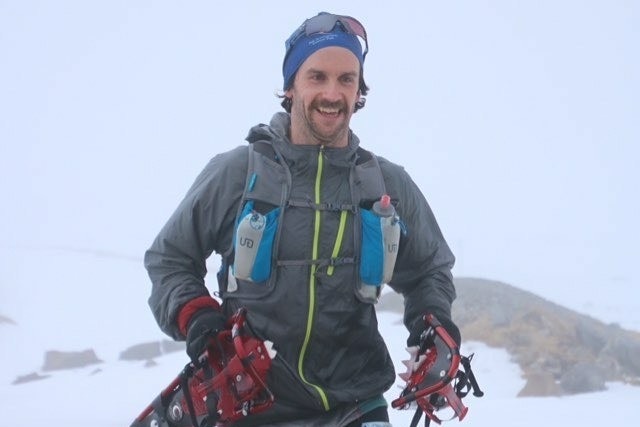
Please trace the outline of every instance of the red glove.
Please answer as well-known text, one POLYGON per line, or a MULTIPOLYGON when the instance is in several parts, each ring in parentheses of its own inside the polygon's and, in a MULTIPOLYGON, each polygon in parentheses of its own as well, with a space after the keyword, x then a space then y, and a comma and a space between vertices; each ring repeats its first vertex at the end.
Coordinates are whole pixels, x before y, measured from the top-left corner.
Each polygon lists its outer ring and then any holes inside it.
POLYGON ((225 328, 226 318, 222 313, 218 302, 210 296, 203 296, 194 299, 185 304, 180 311, 178 317, 178 326, 183 335, 186 337, 187 353, 192 361, 196 362, 200 356, 205 350, 211 337, 215 337, 219 332, 225 328))

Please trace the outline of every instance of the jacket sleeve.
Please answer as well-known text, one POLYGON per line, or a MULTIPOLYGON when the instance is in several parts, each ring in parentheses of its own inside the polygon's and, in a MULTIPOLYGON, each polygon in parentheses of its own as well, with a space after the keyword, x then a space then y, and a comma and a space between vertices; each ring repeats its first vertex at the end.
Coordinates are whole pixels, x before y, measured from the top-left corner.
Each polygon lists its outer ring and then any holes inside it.
POLYGON ((215 156, 199 175, 180 204, 164 226, 145 254, 144 263, 152 283, 152 291, 148 302, 155 318, 162 330, 174 339, 184 339, 183 333, 179 330, 177 317, 181 308, 188 302, 196 298, 210 295, 205 285, 205 277, 207 273, 206 260, 213 252, 222 253, 231 245, 235 217, 245 184, 247 164, 247 146, 241 146, 231 151, 215 156))
POLYGON ((381 159, 388 192, 392 199, 397 201, 397 212, 406 227, 406 233, 401 236, 400 246, 392 280, 389 284, 395 291, 401 293, 404 298, 404 324, 410 332, 422 326, 422 316, 426 313, 433 313, 436 317, 451 319, 451 306, 456 296, 452 275, 455 258, 444 238, 434 215, 423 194, 404 169, 381 159))

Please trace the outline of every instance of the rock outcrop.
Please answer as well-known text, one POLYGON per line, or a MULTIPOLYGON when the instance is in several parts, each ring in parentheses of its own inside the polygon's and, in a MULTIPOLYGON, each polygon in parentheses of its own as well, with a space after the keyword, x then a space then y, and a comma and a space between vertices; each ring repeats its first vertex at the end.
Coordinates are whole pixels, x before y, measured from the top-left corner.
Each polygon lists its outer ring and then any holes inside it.
MULTIPOLYGON (((461 330, 463 339, 483 342, 491 346, 506 349, 520 366, 528 382, 519 395, 542 396, 580 393, 603 390, 607 381, 619 381, 637 385, 640 381, 640 333, 623 329, 614 324, 606 324, 595 319, 560 306, 531 293, 500 282, 480 279, 460 278, 455 280, 458 297, 453 307, 453 318, 461 330)), ((402 296, 388 292, 381 300, 377 310, 390 310, 402 312, 402 296)))
POLYGON ((119 359, 133 361, 139 360, 150 361, 164 354, 180 351, 185 351, 185 343, 167 340, 160 341, 156 341, 137 344, 129 347, 120 353, 119 359))
POLYGON ((85 367, 91 365, 103 363, 103 361, 98 358, 94 350, 90 349, 80 351, 58 351, 54 350, 45 352, 45 357, 44 364, 42 368, 43 371, 48 371, 61 370, 85 367))
POLYGON ((1 315, 0 316, 0 324, 9 324, 14 325, 16 324, 13 320, 8 317, 1 315))

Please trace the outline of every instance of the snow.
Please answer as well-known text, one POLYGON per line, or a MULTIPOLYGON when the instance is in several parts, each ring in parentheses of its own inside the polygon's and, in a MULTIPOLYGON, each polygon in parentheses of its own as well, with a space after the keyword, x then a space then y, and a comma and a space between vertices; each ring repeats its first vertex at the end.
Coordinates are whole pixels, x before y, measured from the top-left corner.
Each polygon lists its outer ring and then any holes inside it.
MULTIPOLYGON (((19 314, 11 313, 17 325, 0 324, 0 340, 4 344, 0 375, 0 400, 3 411, 3 426, 28 427, 41 424, 72 427, 129 425, 157 394, 173 380, 188 360, 184 352, 171 353, 157 358, 157 366, 145 367, 143 362, 118 361, 118 354, 129 346, 140 342, 165 339, 153 322, 145 304, 148 287, 132 286, 118 293, 106 292, 109 286, 122 286, 114 284, 143 281, 141 267, 135 263, 76 253, 59 254, 42 260, 40 265, 53 277, 60 275, 71 266, 81 265, 80 270, 109 272, 110 280, 102 281, 97 274, 93 281, 69 281, 66 290, 53 289, 44 281, 35 281, 35 292, 26 285, 13 290, 11 298, 30 300, 35 303, 22 305, 19 314), (73 370, 42 372, 43 353, 48 350, 77 351, 92 348, 104 363, 73 370), (16 378, 36 371, 49 377, 36 381, 19 384, 11 384, 16 378), (102 290, 103 301, 88 299, 81 287, 93 286, 102 290), (74 320, 81 312, 84 319, 80 324, 74 320), (40 297, 48 302, 39 304, 40 297), (120 314, 113 317, 114 308, 120 314)), ((517 393, 524 385, 519 367, 511 361, 508 352, 476 342, 463 342, 462 354, 474 353, 473 369, 486 396, 482 398, 468 397, 463 402, 470 408, 463 425, 472 426, 506 425, 527 427, 577 425, 585 427, 608 425, 626 425, 635 413, 635 407, 640 400, 640 388, 612 382, 604 392, 556 398, 516 398, 517 393)), ((407 336, 399 315, 382 311, 379 315, 379 322, 398 372, 404 370, 400 362, 407 357, 403 346, 407 336)), ((414 412, 391 409, 392 424, 397 427, 408 425, 414 412)), ((385 395, 389 402, 398 397, 402 384, 400 379, 385 395)), ((7 258, 10 253, 0 253, 7 258)))
MULTIPOLYGON (((2 339, 12 351, 3 351, 3 368, 0 386, 0 400, 3 410, 3 424, 15 427, 28 427, 39 425, 78 427, 89 424, 95 427, 104 427, 129 424, 178 373, 187 361, 186 355, 181 352, 168 354, 155 359, 159 363, 153 367, 144 367, 142 362, 119 361, 115 355, 125 340, 114 340, 113 356, 103 357, 103 364, 73 370, 49 372, 49 378, 17 385, 8 384, 18 375, 38 370, 42 353, 32 350, 38 346, 18 345, 12 340, 21 334, 18 327, 2 326, 2 339), (24 356, 35 354, 39 357, 28 357, 30 363, 24 363, 24 356), (6 334, 11 328, 15 328, 12 334, 6 334)), ((463 401, 470 409, 462 425, 481 426, 508 425, 526 427, 578 425, 588 427, 606 425, 626 425, 636 414, 636 407, 640 399, 640 388, 616 383, 608 384, 608 389, 602 392, 551 398, 517 398, 516 394, 524 385, 518 366, 511 362, 508 352, 475 342, 463 342, 462 350, 464 354, 474 353, 473 368, 485 396, 481 398, 468 397, 463 401)), ((393 358, 397 363, 396 369, 400 371, 400 361, 405 358, 404 345, 405 334, 398 315, 382 313, 379 318, 393 358)), ((392 423, 395 427, 408 426, 414 411, 391 410, 392 423)), ((397 383, 386 395, 389 402, 399 395, 401 383, 399 379, 397 383)), ((96 316, 108 310, 96 307, 96 316)), ((98 356, 105 356, 109 352, 98 352, 98 356)), ((85 346, 92 343, 80 341, 85 346)))

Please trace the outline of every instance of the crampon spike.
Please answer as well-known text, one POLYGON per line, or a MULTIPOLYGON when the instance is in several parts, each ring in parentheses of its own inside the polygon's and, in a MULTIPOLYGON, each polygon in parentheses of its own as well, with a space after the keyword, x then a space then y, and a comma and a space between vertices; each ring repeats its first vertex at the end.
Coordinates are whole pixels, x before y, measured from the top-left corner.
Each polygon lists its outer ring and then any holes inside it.
POLYGON ((436 415, 437 411, 448 408, 454 413, 450 419, 457 418, 462 421, 469 410, 461 401, 468 393, 471 388, 475 397, 480 397, 484 394, 480 389, 470 366, 473 354, 468 357, 461 356, 458 346, 437 319, 432 315, 426 315, 424 319, 426 328, 420 338, 419 346, 407 349, 412 357, 410 361, 402 361, 409 370, 399 375, 407 383, 399 398, 391 402, 392 408, 407 409, 417 403, 417 409, 410 426, 416 427, 423 413, 428 417, 424 422, 427 427, 431 420, 440 425, 443 420, 436 415))

